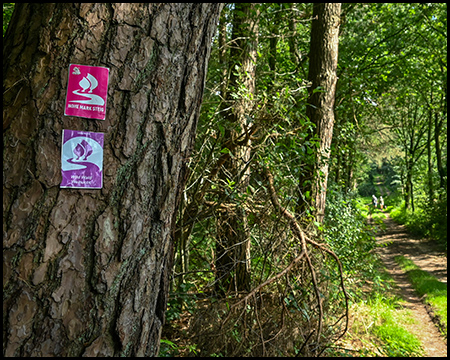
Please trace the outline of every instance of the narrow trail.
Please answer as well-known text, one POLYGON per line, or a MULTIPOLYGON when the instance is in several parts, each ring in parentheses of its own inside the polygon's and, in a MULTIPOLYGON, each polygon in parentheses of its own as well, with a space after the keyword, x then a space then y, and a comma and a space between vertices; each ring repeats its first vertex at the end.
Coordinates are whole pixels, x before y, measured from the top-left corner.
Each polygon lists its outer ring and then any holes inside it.
POLYGON ((409 282, 406 274, 401 270, 399 265, 394 261, 394 257, 398 255, 402 255, 411 260, 422 269, 430 273, 443 282, 447 282, 447 259, 445 255, 436 250, 432 243, 414 237, 407 233, 405 227, 396 223, 385 213, 387 217, 384 221, 386 228, 378 233, 377 238, 377 243, 387 245, 376 249, 386 267, 387 271, 398 286, 396 290, 398 296, 404 299, 404 306, 411 311, 412 315, 416 320, 416 323, 408 326, 407 330, 414 334, 420 339, 425 350, 425 356, 434 357, 447 357, 447 346, 446 341, 440 334, 437 328, 429 314, 425 305, 416 293, 412 286, 409 282))

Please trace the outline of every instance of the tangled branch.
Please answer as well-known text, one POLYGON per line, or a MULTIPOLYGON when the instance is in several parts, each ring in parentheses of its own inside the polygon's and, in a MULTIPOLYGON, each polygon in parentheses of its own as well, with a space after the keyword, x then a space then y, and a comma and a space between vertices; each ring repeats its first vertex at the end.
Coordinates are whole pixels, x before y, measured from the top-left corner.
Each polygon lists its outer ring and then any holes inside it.
POLYGON ((315 292, 316 293, 319 309, 319 328, 317 334, 317 339, 319 339, 322 329, 323 314, 322 303, 320 297, 314 270, 305 244, 308 243, 331 255, 335 260, 339 268, 340 280, 340 284, 345 298, 346 310, 345 316, 346 318, 345 328, 342 334, 338 338, 342 337, 346 332, 348 328, 349 314, 349 300, 345 288, 343 277, 343 272, 342 265, 338 257, 333 251, 318 243, 310 239, 305 235, 294 216, 286 209, 281 206, 274 185, 274 179, 268 167, 264 167, 264 173, 268 181, 268 188, 273 206, 287 219, 293 232, 301 242, 302 253, 305 255, 311 274, 315 292))
MULTIPOLYGON (((280 203, 274 185, 274 178, 267 166, 264 171, 268 184, 268 188, 272 204, 276 210, 280 212, 283 217, 287 220, 291 229, 295 236, 299 239, 301 247, 301 253, 295 258, 291 262, 285 269, 265 281, 256 287, 231 307, 236 308, 243 303, 245 303, 263 288, 279 279, 289 272, 301 259, 305 258, 308 265, 319 310, 318 329, 316 329, 316 341, 318 343, 322 332, 323 318, 324 314, 323 309, 322 302, 314 268, 309 255, 307 243, 318 249, 331 255, 335 260, 338 265, 340 278, 340 285, 344 294, 346 310, 344 315, 346 319, 344 331, 339 335, 337 339, 341 338, 346 332, 348 328, 349 312, 348 296, 345 289, 343 277, 343 271, 341 262, 335 253, 323 245, 316 242, 307 237, 294 216, 285 208, 280 203)), ((302 350, 312 335, 312 332, 307 338, 302 346, 302 350)), ((224 323, 227 322, 232 312, 230 312, 224 323)), ((337 323, 343 318, 341 317, 336 323, 337 323)), ((326 349, 324 347, 322 351, 326 349)))
MULTIPOLYGON (((344 285, 342 265, 337 255, 324 244, 313 240, 311 235, 306 232, 292 213, 281 203, 274 185, 274 177, 268 168, 264 166, 261 177, 267 196, 271 201, 260 202, 261 206, 256 213, 273 208, 272 214, 276 213, 280 224, 285 224, 285 241, 291 233, 291 247, 296 242, 298 251, 292 259, 287 262, 279 262, 284 265, 248 292, 236 293, 236 297, 228 296, 216 302, 198 313, 191 325, 192 336, 198 339, 198 346, 208 353, 208 348, 213 353, 222 352, 235 356, 251 351, 253 357, 279 353, 281 346, 286 354, 294 352, 298 355, 309 356, 319 356, 333 343, 340 339, 348 330, 349 308, 349 301, 344 285), (324 280, 328 283, 328 278, 320 275, 329 268, 324 261, 327 258, 337 264, 336 279, 336 287, 342 290, 324 297, 324 280), (343 313, 335 317, 336 295, 342 298, 343 313), (265 290, 274 286, 279 290, 274 292, 265 290), (334 311, 329 315, 330 303, 334 311), (284 278, 287 285, 283 288, 284 278)), ((221 204, 227 208, 223 210, 233 211, 238 205, 221 204)))

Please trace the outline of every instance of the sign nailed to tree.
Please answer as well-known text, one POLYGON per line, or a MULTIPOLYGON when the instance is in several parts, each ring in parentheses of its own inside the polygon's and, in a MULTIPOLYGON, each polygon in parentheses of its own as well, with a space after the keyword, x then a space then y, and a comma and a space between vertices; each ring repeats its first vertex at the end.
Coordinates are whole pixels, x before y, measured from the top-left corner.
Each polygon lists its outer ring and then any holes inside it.
POLYGON ((104 133, 99 133, 71 130, 63 130, 62 150, 61 159, 62 180, 60 188, 75 188, 98 189, 102 189, 102 180, 104 133))
POLYGON ((95 119, 105 120, 107 95, 108 85, 109 69, 104 67, 79 65, 72 63, 69 67, 69 72, 67 94, 64 114, 67 116, 76 116, 95 119))

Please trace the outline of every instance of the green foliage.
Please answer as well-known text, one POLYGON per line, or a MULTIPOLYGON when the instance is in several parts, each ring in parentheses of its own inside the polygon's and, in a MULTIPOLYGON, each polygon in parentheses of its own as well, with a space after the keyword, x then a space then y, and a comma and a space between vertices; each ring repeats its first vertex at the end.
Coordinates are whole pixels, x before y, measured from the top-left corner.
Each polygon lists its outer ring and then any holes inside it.
POLYGON ((446 136, 442 130, 446 127, 446 110, 447 6, 443 4, 378 4, 343 4, 344 21, 341 27, 341 45, 339 55, 339 85, 336 96, 336 122, 332 147, 332 173, 338 182, 350 189, 357 182, 361 196, 368 196, 378 191, 371 180, 368 164, 375 162, 383 173, 385 184, 405 189, 410 174, 414 183, 411 191, 403 191, 404 196, 410 195, 410 202, 417 188, 426 184, 429 193, 435 191, 437 182, 442 183, 442 179, 434 180, 434 185, 429 183, 426 173, 436 172, 435 164, 438 160, 445 163, 447 157, 441 155, 438 148, 446 146, 446 136), (430 148, 430 170, 426 168, 426 147, 430 148), (391 167, 394 172, 385 172, 385 158, 391 167))
POLYGON ((441 198, 430 203, 426 200, 418 203, 416 207, 415 211, 405 209, 404 201, 402 202, 391 210, 390 215, 398 223, 406 225, 409 231, 419 236, 431 238, 435 240, 440 244, 447 249, 447 198, 446 193, 443 193, 441 198))
POLYGON ((433 199, 431 203, 429 202, 423 202, 423 205, 419 204, 423 210, 423 215, 420 221, 424 223, 423 229, 424 231, 424 235, 434 239, 441 244, 447 249, 447 226, 448 222, 447 217, 447 191, 442 189, 438 195, 438 199, 433 199))
POLYGON ((15 3, 3 3, 3 38, 5 35, 14 9, 15 3))
POLYGON ((364 181, 366 182, 362 182, 358 187, 358 191, 360 196, 369 198, 372 197, 370 196, 375 194, 377 197, 378 190, 374 184, 370 181, 364 181))
POLYGON ((330 247, 340 258, 346 272, 353 274, 363 272, 372 271, 373 265, 373 258, 370 252, 375 246, 375 241, 373 229, 367 225, 360 204, 353 193, 344 194, 337 188, 332 186, 328 193, 325 217, 324 222, 324 237, 325 241, 330 247))
POLYGON ((160 348, 159 357, 192 356, 197 356, 198 352, 196 344, 186 345, 179 345, 169 340, 165 339, 161 339, 160 344, 160 348))
POLYGON ((173 353, 177 348, 176 344, 169 340, 165 339, 161 339, 160 344, 160 348, 159 357, 172 357, 173 355, 173 353))
POLYGON ((192 313, 196 310, 196 302, 197 298, 195 294, 189 293, 189 291, 193 286, 192 284, 182 283, 179 288, 179 292, 175 293, 171 293, 168 303, 166 314, 166 318, 167 322, 171 322, 180 318, 181 312, 186 311, 192 313))

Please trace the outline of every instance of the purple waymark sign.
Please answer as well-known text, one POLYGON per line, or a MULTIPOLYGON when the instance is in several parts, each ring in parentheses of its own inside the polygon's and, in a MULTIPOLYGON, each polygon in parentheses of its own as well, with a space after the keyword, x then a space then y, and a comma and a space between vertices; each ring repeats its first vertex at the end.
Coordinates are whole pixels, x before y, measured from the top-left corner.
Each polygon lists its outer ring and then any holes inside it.
POLYGON ((63 134, 61 159, 62 181, 60 187, 66 188, 102 189, 102 179, 104 134, 99 133, 71 130, 63 130, 63 134))
POLYGON ((75 116, 96 119, 105 120, 106 112, 106 107, 109 73, 109 69, 104 67, 79 65, 72 63, 69 67, 68 85, 66 99, 64 115, 69 116, 75 116))

